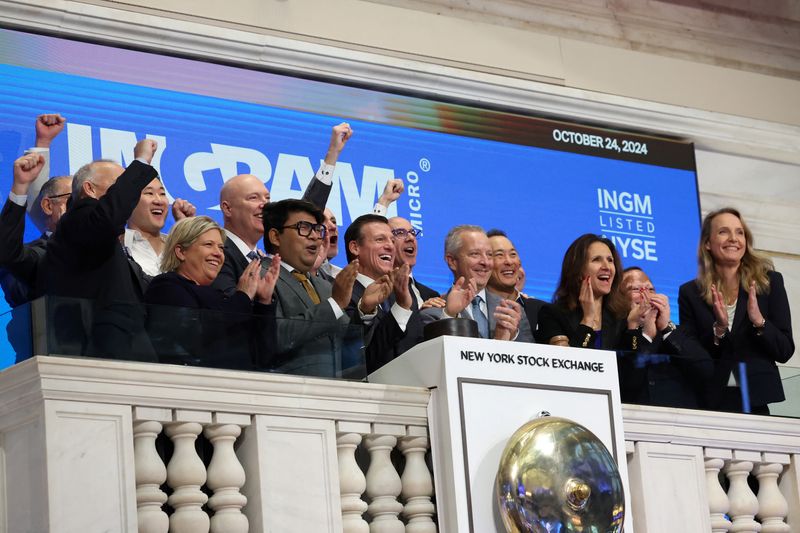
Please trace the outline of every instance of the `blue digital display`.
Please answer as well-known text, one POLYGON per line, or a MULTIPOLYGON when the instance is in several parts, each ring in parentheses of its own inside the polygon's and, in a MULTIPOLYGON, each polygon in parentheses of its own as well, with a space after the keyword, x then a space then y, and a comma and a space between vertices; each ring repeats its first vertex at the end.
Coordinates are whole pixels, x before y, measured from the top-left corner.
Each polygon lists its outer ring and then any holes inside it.
MULTIPOLYGON (((478 137, 474 131, 463 134, 433 129, 423 120, 417 128, 387 120, 373 120, 370 114, 343 116, 243 101, 10 64, 0 64, 0 194, 6 195, 11 185, 13 161, 34 142, 33 122, 38 113, 57 112, 67 117, 68 125, 51 147, 51 175, 71 174, 87 161, 102 157, 129 163, 136 140, 148 136, 159 141, 160 150, 155 162, 171 198, 185 198, 197 206, 199 212, 221 220, 217 196, 225 179, 249 171, 264 180, 274 200, 300 196, 324 157, 332 126, 346 119, 355 132, 337 164, 330 204, 342 230, 358 215, 370 212, 386 181, 394 176, 405 180, 406 192, 389 213, 406 217, 423 232, 415 278, 444 292, 452 280, 443 259, 443 238, 451 226, 468 223, 505 230, 518 249, 527 273, 526 293, 549 301, 557 282, 563 254, 570 242, 584 232, 602 233, 614 240, 626 266, 638 265, 648 272, 658 291, 668 294, 676 318, 678 285, 696 275, 695 251, 699 233, 699 206, 692 145, 601 130, 585 135, 589 128, 522 117, 526 121, 537 123, 548 142, 519 144, 478 137), (660 146, 680 151, 683 163, 667 163, 660 146)), ((0 369, 13 363, 13 353, 0 332, 0 369)), ((190 68, 204 69, 205 63, 168 58, 190 68)), ((28 222, 25 240, 37 238, 40 232, 28 222)), ((335 263, 343 264, 343 244, 335 263)), ((287 78, 294 83, 321 83, 287 78)))

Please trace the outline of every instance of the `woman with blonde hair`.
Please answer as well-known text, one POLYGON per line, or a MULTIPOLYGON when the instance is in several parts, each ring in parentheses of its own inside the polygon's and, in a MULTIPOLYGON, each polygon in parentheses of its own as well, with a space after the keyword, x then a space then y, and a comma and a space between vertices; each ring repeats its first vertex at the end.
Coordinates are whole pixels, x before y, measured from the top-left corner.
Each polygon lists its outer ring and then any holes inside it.
POLYGON ((736 209, 727 207, 709 213, 703 221, 698 249, 698 278, 681 285, 679 293, 680 322, 686 333, 699 341, 715 360, 714 378, 705 391, 705 406, 712 409, 769 414, 768 404, 785 400, 776 362, 786 363, 794 352, 789 305, 781 274, 775 271, 772 261, 765 255, 754 250, 752 233, 736 209), (744 398, 742 392, 745 388, 750 392, 744 398), (744 363, 744 372, 740 371, 740 363, 744 363))
POLYGON ((253 366, 262 367, 275 344, 275 309, 271 304, 274 288, 279 274, 280 260, 278 256, 273 257, 270 267, 263 273, 260 261, 252 261, 244 271, 232 296, 228 297, 221 291, 211 286, 221 269, 225 259, 224 248, 225 232, 214 220, 206 216, 184 218, 175 224, 167 237, 161 264, 162 273, 152 280, 145 295, 145 301, 150 306, 149 320, 151 335, 162 361, 246 369, 253 366), (203 311, 190 313, 178 311, 175 307, 198 309, 203 311), (168 354, 172 349, 158 350, 159 346, 176 347, 178 354, 168 354))

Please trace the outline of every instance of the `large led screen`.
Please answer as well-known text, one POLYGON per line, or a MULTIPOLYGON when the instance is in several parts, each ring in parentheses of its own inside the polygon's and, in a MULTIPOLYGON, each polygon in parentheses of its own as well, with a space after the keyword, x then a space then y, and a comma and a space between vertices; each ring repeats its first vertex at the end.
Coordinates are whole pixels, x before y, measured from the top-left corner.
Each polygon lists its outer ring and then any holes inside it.
MULTIPOLYGON (((649 273, 659 291, 670 295, 673 315, 677 317, 677 286, 696 275, 695 251, 699 232, 699 205, 692 144, 537 118, 518 113, 406 95, 401 87, 388 87, 381 91, 0 29, 0 193, 5 198, 11 186, 13 160, 34 142, 34 118, 41 113, 62 113, 69 122, 51 148, 51 176, 71 173, 93 158, 110 158, 128 164, 137 138, 156 138, 161 148, 154 162, 171 197, 189 199, 199 211, 221 221, 217 195, 224 181, 239 173, 252 172, 265 182, 274 200, 301 196, 327 149, 331 127, 345 119, 355 131, 337 166, 329 205, 343 229, 358 215, 369 212, 389 177, 403 178, 407 190, 389 213, 404 216, 423 232, 415 277, 442 292, 452 281, 443 259, 443 239, 450 226, 467 223, 505 230, 517 246, 527 273, 526 293, 549 301, 557 282, 564 250, 573 239, 585 232, 603 233, 615 241, 626 266, 639 265, 649 273)), ((0 369, 14 360, 7 345, 0 347, 0 369)), ((35 239, 40 232, 28 222, 26 239, 35 239)), ((336 263, 345 261, 342 244, 336 263)))

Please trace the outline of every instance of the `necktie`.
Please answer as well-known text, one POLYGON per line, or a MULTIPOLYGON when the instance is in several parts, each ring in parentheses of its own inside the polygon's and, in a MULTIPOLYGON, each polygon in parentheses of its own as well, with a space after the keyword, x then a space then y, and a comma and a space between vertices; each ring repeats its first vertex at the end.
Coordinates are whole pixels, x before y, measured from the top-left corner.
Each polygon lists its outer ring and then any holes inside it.
POLYGON ((257 251, 253 250, 252 250, 245 256, 251 261, 252 261, 259 258, 261 256, 260 255, 257 251))
POLYGON ((473 319, 477 322, 479 333, 482 338, 489 338, 489 327, 487 319, 480 307, 482 300, 481 296, 475 296, 471 303, 473 319))
POLYGON ((315 305, 320 303, 320 298, 307 276, 295 270, 291 274, 301 283, 308 294, 310 298, 315 305))

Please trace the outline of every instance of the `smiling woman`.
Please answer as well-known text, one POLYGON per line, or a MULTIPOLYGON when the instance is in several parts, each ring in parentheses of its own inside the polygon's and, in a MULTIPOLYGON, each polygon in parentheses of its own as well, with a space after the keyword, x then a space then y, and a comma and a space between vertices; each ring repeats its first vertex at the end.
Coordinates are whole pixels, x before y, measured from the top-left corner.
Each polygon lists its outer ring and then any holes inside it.
POLYGON ((543 307, 539 313, 539 325, 536 338, 541 342, 564 346, 609 349, 636 349, 635 334, 626 328, 627 306, 620 288, 622 266, 620 258, 612 241, 594 234, 585 234, 574 241, 568 248, 563 260, 560 281, 554 296, 554 303, 543 307))
POLYGON ((752 233, 736 209, 724 208, 708 214, 703 222, 698 250, 698 278, 682 285, 679 292, 680 322, 687 334, 697 339, 716 361, 714 378, 704 392, 705 408, 769 414, 768 403, 784 401, 784 393, 776 362, 787 362, 794 352, 789 305, 781 274, 775 271, 771 259, 753 248, 752 233))

